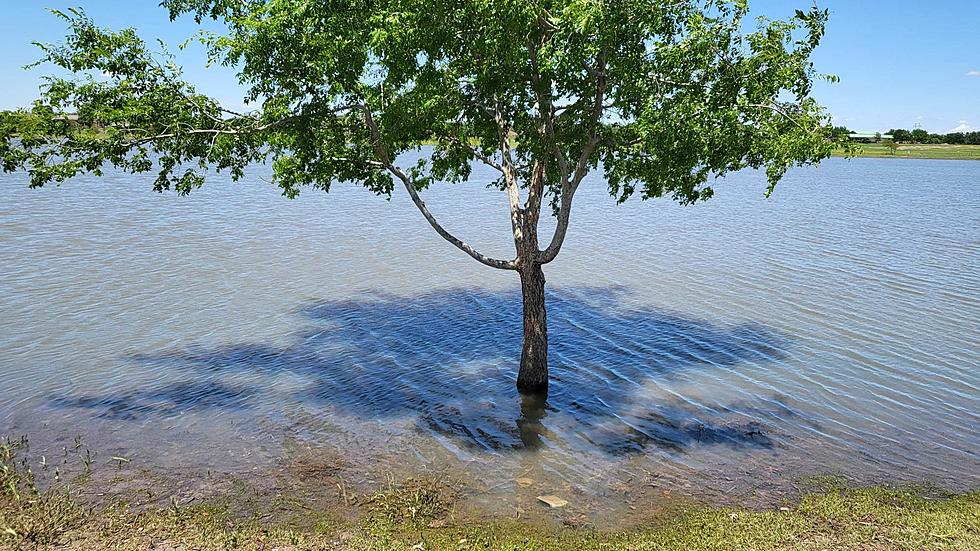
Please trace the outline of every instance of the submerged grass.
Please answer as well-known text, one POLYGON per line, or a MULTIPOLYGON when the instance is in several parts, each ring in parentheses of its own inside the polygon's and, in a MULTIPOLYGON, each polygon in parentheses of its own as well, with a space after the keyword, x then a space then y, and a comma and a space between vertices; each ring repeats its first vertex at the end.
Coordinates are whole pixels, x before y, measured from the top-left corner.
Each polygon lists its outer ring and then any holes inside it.
POLYGON ((169 506, 133 507, 119 500, 92 509, 83 505, 67 483, 60 482, 45 490, 39 489, 23 455, 26 443, 8 441, 0 447, 0 549, 166 550, 308 550, 319 549, 384 550, 474 549, 553 550, 747 550, 848 549, 861 550, 980 549, 980 493, 947 496, 915 489, 848 488, 832 480, 821 482, 820 489, 774 511, 705 507, 678 508, 647 524, 627 531, 611 532, 570 528, 513 519, 480 519, 455 516, 456 491, 438 480, 419 479, 390 483, 359 505, 338 497, 336 507, 302 505, 303 515, 270 516, 266 511, 243 512, 240 497, 229 495, 192 506, 181 506, 175 498, 169 506), (357 515, 344 514, 343 507, 357 508, 357 515))

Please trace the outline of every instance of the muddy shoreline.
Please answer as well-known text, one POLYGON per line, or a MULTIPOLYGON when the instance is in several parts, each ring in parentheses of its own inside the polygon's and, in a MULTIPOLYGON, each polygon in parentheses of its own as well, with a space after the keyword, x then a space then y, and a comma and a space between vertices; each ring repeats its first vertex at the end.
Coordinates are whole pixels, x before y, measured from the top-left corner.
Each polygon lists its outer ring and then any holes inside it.
POLYGON ((637 494, 632 503, 599 520, 580 496, 567 494, 553 508, 544 503, 533 478, 516 479, 509 513, 485 507, 479 500, 480 490, 448 473, 422 473, 403 479, 390 472, 379 486, 351 480, 352 465, 320 450, 294 456, 274 471, 231 476, 227 473, 164 473, 136 465, 124 457, 95 455, 78 440, 58 458, 35 455, 25 439, 8 440, 0 448, 0 548, 23 549, 414 549, 718 549, 845 548, 864 549, 922 548, 971 549, 980 543, 980 493, 954 494, 935 487, 853 488, 841 477, 823 477, 800 481, 797 492, 780 496, 778 505, 763 507, 705 505, 681 496, 637 494))

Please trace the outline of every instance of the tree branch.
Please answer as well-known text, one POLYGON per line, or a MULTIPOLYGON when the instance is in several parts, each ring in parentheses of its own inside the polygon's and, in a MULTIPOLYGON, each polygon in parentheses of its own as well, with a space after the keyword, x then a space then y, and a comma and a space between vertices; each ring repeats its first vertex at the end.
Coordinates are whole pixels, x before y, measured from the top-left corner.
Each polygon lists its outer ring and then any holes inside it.
MULTIPOLYGON (((564 152, 555 140, 555 125, 556 113, 552 97, 552 84, 550 80, 542 77, 537 59, 539 49, 532 41, 528 45, 530 57, 532 87, 537 98, 539 119, 542 126, 542 131, 554 154, 559 168, 563 188, 570 176, 568 161, 564 152)), ((535 217, 539 216, 541 202, 544 192, 545 173, 547 165, 545 164, 540 167, 541 172, 534 173, 527 203, 528 210, 534 213, 535 217)))
MULTIPOLYGON (((128 141, 123 143, 126 147, 132 147, 146 144, 165 139, 174 138, 179 136, 196 135, 241 135, 269 130, 302 117, 298 115, 286 117, 263 125, 239 128, 192 129, 180 132, 172 131, 165 132, 128 141)), ((131 131, 137 129, 120 129, 124 131, 131 131)))
POLYGON ((469 245, 447 231, 434 217, 420 197, 411 178, 398 167, 394 165, 381 139, 379 130, 367 105, 360 106, 365 118, 365 123, 371 135, 372 144, 381 163, 384 167, 401 181, 408 192, 414 204, 437 233, 446 240, 482 264, 499 269, 516 269, 516 262, 512 260, 508 261, 491 258, 478 252, 469 245))
POLYGON ((783 109, 775 105, 769 104, 748 104, 749 107, 754 107, 760 109, 768 109, 784 117, 801 129, 805 131, 810 131, 788 113, 783 109))
POLYGON ((474 156, 488 166, 496 170, 502 174, 504 173, 504 168, 498 163, 491 158, 485 155, 476 148, 471 145, 465 143, 461 140, 454 136, 446 136, 447 139, 461 147, 468 149, 474 156))
POLYGON ((598 129, 603 110, 603 105, 607 84, 605 74, 606 51, 599 53, 595 69, 585 62, 586 69, 596 82, 596 87, 592 110, 592 117, 588 139, 582 150, 575 168, 574 174, 570 178, 563 178, 561 205, 558 215, 558 222, 551 242, 545 250, 539 252, 538 259, 542 264, 550 262, 555 258, 560 250, 566 235, 570 217, 570 211, 574 194, 582 180, 588 172, 588 163, 599 142, 598 129))
POLYGON ((520 194, 509 142, 509 132, 510 128, 506 121, 498 99, 495 105, 494 119, 497 125, 499 140, 499 147, 502 159, 503 176, 508 196, 510 210, 511 214, 512 230, 516 248, 520 249, 525 238, 523 230, 522 218, 524 214, 520 204, 520 194))

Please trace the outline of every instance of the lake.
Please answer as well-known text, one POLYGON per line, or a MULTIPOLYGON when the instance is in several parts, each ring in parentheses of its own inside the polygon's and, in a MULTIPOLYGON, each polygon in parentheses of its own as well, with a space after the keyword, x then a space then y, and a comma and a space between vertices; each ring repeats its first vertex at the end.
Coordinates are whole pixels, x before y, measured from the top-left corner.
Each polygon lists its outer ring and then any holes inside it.
MULTIPOLYGON (((331 456, 353 481, 367 486, 387 477, 434 473, 466 480, 472 498, 505 510, 519 500, 512 480, 522 476, 592 512, 679 495, 705 501, 771 502, 804 477, 836 473, 856 483, 931 483, 953 490, 976 489, 980 479, 980 162, 895 159, 830 159, 817 168, 792 170, 767 201, 765 176, 748 170, 717 181, 715 199, 689 208, 664 200, 615 204, 596 175, 579 189, 568 239, 558 259, 547 267, 552 385, 547 403, 519 399, 514 388, 520 343, 520 297, 517 274, 485 268, 437 237, 400 189, 389 202, 362 189, 338 184, 329 194, 306 191, 294 202, 279 196, 265 167, 256 167, 242 183, 216 177, 188 198, 151 192, 150 177, 113 173, 30 191, 23 173, 0 178, 0 434, 31 436, 36 451, 55 455, 79 434, 105 465, 119 455, 141 468, 190 476, 204 471, 251 477, 304 457, 331 456)), ((428 189, 422 196, 448 229, 490 256, 513 257, 506 196, 484 188, 493 175, 477 167, 471 184, 428 189)))

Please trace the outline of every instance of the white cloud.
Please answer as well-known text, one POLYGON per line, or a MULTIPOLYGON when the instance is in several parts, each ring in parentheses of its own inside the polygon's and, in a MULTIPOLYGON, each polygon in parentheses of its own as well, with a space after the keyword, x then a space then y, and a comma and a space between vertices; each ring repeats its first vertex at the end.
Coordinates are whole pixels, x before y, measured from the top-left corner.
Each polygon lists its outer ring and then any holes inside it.
POLYGON ((966 73, 966 76, 980 77, 980 70, 971 70, 966 73))
POLYGON ((964 120, 960 120, 958 125, 947 133, 963 132, 972 132, 980 130, 976 127, 970 125, 964 120))

